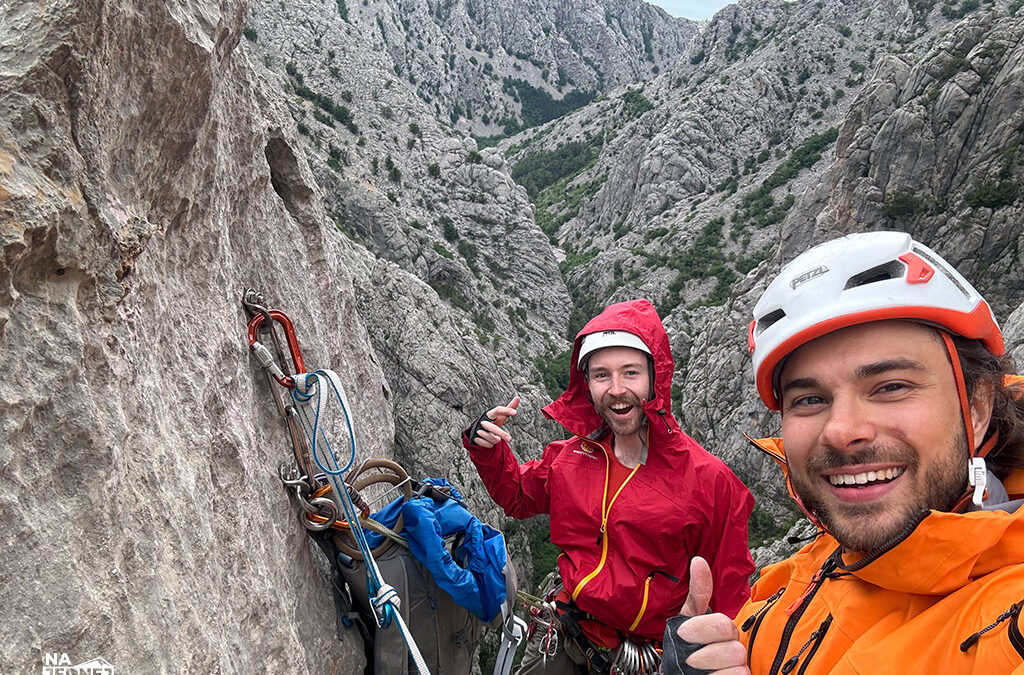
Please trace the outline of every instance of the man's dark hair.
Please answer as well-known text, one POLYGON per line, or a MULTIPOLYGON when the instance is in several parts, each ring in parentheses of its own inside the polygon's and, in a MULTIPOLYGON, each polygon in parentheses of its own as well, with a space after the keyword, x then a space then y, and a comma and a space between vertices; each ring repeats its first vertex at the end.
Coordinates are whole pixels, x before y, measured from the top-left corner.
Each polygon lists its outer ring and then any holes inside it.
POLYGON ((998 430, 999 438, 994 448, 986 457, 986 464, 1000 479, 1004 479, 1013 468, 1024 468, 1024 387, 1020 384, 1006 385, 1003 376, 1017 374, 1013 358, 1007 354, 996 356, 990 353, 980 341, 954 336, 953 340, 959 355, 969 399, 973 396, 977 383, 985 381, 993 383, 994 396, 992 416, 986 439, 998 430))

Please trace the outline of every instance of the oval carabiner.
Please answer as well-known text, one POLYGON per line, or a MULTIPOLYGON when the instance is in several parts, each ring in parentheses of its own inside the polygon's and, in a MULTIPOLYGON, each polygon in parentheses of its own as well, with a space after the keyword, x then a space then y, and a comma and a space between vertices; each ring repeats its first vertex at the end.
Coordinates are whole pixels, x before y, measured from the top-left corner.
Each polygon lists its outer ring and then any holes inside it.
POLYGON ((626 638, 623 638, 615 655, 612 668, 622 675, 637 675, 639 670, 640 662, 639 653, 635 644, 626 638))
POLYGON ((652 643, 644 643, 641 647, 641 673, 645 675, 654 675, 660 672, 661 658, 659 653, 652 643))
MULTIPOLYGON (((311 512, 307 516, 304 512, 299 514, 300 520, 307 529, 314 531, 322 531, 330 528, 334 525, 338 518, 339 512, 337 506, 332 500, 325 498, 313 498, 307 503, 312 507, 317 507, 315 513, 311 512), (323 522, 310 518, 313 516, 323 520, 323 522), (322 511, 328 511, 330 516, 323 515, 322 511)), ((305 507, 300 502, 300 505, 305 511, 305 507)))
MULTIPOLYGON (((268 369, 279 384, 290 389, 294 389, 296 385, 294 380, 291 376, 284 374, 281 368, 276 367, 268 349, 258 339, 260 330, 269 315, 272 321, 281 325, 285 332, 288 347, 296 373, 306 373, 306 369, 293 324, 289 317, 280 310, 271 309, 264 313, 255 314, 247 325, 250 350, 255 352, 264 367, 268 369)), ((266 328, 272 330, 272 325, 266 328)))

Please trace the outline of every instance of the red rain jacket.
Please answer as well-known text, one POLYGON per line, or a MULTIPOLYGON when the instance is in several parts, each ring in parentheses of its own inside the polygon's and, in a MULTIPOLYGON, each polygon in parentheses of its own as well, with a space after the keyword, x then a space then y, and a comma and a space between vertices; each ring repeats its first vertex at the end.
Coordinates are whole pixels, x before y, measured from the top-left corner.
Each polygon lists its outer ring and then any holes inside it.
POLYGON ((505 442, 491 449, 465 444, 491 497, 511 517, 522 518, 549 513, 551 540, 562 552, 557 561, 564 585, 581 608, 606 625, 638 638, 661 640, 668 617, 677 614, 687 595, 689 560, 698 554, 708 560, 715 578, 711 609, 734 616, 749 597, 749 578, 755 569, 747 545, 747 524, 754 498, 729 468, 682 431, 670 411, 673 364, 668 337, 653 305, 644 299, 610 305, 582 329, 575 339, 568 389, 543 411, 574 435, 571 439, 549 443, 540 459, 519 464, 505 442), (610 436, 590 399, 586 380, 576 364, 583 335, 613 329, 636 333, 652 351, 654 398, 643 405, 647 418, 647 458, 615 494, 607 494, 610 436))

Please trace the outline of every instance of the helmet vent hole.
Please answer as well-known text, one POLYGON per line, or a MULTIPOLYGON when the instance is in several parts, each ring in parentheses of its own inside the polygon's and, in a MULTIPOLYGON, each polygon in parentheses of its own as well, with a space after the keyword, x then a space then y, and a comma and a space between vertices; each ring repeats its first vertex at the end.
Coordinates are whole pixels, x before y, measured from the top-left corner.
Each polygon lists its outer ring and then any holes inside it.
POLYGON ((901 278, 904 274, 906 269, 905 265, 901 262, 894 260, 859 273, 848 280, 844 288, 846 290, 867 285, 878 282, 901 278))
POLYGON ((777 309, 765 315, 759 320, 757 322, 755 330, 755 335, 759 335, 769 328, 773 324, 786 317, 785 311, 781 309, 777 309))

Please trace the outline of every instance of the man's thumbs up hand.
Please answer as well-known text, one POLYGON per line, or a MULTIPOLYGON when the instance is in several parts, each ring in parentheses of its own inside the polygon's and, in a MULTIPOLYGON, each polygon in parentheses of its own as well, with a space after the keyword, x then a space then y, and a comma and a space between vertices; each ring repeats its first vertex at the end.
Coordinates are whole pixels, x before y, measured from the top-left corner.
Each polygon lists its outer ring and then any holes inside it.
POLYGON ((689 617, 697 617, 707 613, 714 588, 714 583, 710 567, 703 557, 693 557, 690 562, 689 593, 685 602, 679 613, 689 617))
POLYGON ((689 594, 678 616, 670 618, 666 627, 662 668, 663 675, 749 675, 745 649, 738 639, 739 635, 735 624, 725 614, 707 614, 714 586, 713 578, 708 563, 702 557, 694 557, 690 565, 689 594))

